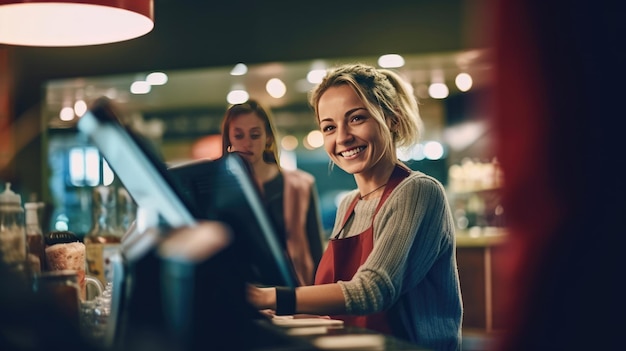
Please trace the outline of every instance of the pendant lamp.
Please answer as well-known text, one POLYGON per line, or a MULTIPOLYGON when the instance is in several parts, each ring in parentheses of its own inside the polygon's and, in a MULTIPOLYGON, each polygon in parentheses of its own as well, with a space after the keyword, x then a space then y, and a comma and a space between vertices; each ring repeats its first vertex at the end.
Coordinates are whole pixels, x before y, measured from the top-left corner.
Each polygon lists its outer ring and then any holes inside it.
POLYGON ((48 47, 64 47, 94 45, 123 41, 139 37, 151 31, 154 27, 153 0, 0 0, 0 44, 48 47))

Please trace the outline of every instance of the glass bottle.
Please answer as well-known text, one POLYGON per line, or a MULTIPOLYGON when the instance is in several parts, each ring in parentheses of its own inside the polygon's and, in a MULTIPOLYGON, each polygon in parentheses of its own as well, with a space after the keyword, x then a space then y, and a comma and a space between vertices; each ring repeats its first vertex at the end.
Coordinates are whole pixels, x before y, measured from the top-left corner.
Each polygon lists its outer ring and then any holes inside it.
POLYGON ((132 198, 126 188, 120 187, 118 190, 118 206, 119 214, 118 214, 120 230, 121 230, 125 233, 129 230, 132 224, 136 220, 137 206, 132 198))
POLYGON ((25 273, 26 251, 26 239, 24 221, 24 211, 21 205, 21 195, 14 193, 11 189, 11 183, 6 183, 4 192, 0 193, 0 260, 10 269, 23 274, 25 273))
POLYGON ((40 206, 39 203, 33 202, 28 202, 24 204, 26 216, 26 229, 27 251, 29 255, 29 263, 32 259, 32 263, 30 268, 33 273, 39 273, 45 270, 45 246, 43 233, 39 221, 38 210, 40 206))
POLYGON ((123 233, 117 225, 116 198, 115 188, 112 186, 96 186, 93 191, 93 202, 92 211, 93 217, 92 226, 89 232, 85 235, 84 240, 86 248, 86 253, 87 267, 89 274, 95 276, 106 286, 107 283, 112 281, 112 272, 110 264, 110 257, 114 255, 119 249, 121 240, 123 233))

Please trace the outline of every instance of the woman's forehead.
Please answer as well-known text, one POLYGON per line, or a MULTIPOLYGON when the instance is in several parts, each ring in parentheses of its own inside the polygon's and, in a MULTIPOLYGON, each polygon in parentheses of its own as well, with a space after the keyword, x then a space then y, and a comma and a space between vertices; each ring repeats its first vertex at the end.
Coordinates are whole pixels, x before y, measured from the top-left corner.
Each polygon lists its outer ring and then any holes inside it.
POLYGON ((254 112, 250 112, 248 113, 241 114, 233 117, 231 121, 231 127, 240 129, 263 128, 265 122, 254 112))

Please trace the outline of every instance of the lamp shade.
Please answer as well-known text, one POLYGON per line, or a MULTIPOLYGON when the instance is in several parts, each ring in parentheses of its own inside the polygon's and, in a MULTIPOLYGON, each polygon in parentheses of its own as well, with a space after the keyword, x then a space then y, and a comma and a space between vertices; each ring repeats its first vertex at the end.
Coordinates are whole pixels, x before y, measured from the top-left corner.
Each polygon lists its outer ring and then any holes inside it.
POLYGON ((10 0, 0 0, 0 44, 31 46, 54 47, 95 45, 122 41, 132 39, 146 34, 154 28, 153 0, 10 0))

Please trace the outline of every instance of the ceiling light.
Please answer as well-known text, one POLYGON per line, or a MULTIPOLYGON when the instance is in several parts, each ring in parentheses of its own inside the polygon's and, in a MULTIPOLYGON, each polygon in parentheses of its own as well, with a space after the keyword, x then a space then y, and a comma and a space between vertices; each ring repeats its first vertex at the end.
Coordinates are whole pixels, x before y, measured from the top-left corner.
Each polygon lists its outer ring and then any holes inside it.
POLYGON ((152 72, 146 76, 146 82, 147 82, 151 85, 163 85, 167 83, 168 79, 168 75, 162 72, 152 72))
POLYGON ((74 118, 74 112, 73 108, 69 107, 63 107, 60 112, 59 117, 62 121, 72 121, 74 118))
POLYGON ((327 72, 326 70, 327 66, 323 60, 314 60, 311 65, 311 67, 306 77, 307 81, 312 84, 320 84, 327 72))
POLYGON ((231 71, 230 74, 234 76, 240 76, 246 74, 248 69, 246 65, 242 63, 239 63, 235 65, 231 71))
POLYGON ((230 104, 236 104, 245 103, 249 98, 249 93, 246 91, 244 86, 239 84, 235 84, 227 95, 227 102, 230 104))
POLYGON ((274 97, 275 98, 279 98, 283 97, 286 93, 286 87, 285 83, 281 80, 277 78, 271 78, 266 84, 266 90, 270 96, 274 97))
POLYGON ((432 160, 438 160, 442 158, 444 154, 444 149, 442 144, 436 141, 429 141, 424 144, 424 147, 423 152, 427 159, 432 160))
POLYGON ((74 114, 79 117, 82 117, 86 112, 88 108, 88 107, 85 101, 83 100, 77 100, 74 105, 74 114))
POLYGON ((449 94, 449 90, 447 86, 443 83, 433 83, 428 87, 428 92, 431 97, 435 99, 442 99, 446 98, 449 94))
POLYGON ((14 45, 52 47, 66 47, 104 44, 128 40, 145 35, 154 28, 153 0, 60 0, 56 1, 42 0, 0 0, 0 43, 14 45))
POLYGON ((309 145, 313 148, 317 148, 322 146, 324 143, 324 138, 322 133, 318 130, 313 130, 308 133, 306 137, 306 140, 308 144, 309 145))
POLYGON ((291 135, 285 135, 281 140, 281 146, 283 150, 292 151, 296 149, 298 145, 298 140, 295 136, 291 135))
POLYGON ((326 70, 324 69, 313 69, 307 73, 307 81, 313 84, 317 84, 322 82, 323 79, 326 74, 326 70))
POLYGON ((470 90, 473 84, 473 81, 471 76, 467 73, 459 73, 456 77, 455 79, 455 83, 458 89, 463 92, 466 92, 470 90))
POLYGON ((131 93, 140 95, 143 94, 148 94, 151 90, 151 86, 148 82, 144 81, 136 81, 131 84, 131 85, 130 89, 131 93))
POLYGON ((446 98, 449 94, 449 90, 445 83, 444 73, 440 69, 436 69, 431 72, 431 83, 428 89, 428 92, 431 97, 437 99, 442 99, 446 98))
POLYGON ((387 54, 379 57, 378 61, 378 65, 383 68, 396 68, 404 66, 405 62, 404 58, 400 55, 396 54, 387 54))

